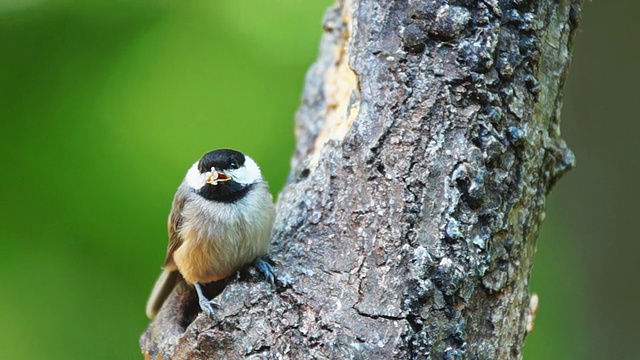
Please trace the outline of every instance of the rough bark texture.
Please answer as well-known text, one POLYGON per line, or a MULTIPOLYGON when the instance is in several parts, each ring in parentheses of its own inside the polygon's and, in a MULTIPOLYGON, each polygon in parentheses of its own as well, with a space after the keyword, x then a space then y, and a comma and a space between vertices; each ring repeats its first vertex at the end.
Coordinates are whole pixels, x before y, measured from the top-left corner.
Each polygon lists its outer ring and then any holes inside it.
POLYGON ((217 299, 221 307, 213 320, 197 313, 191 288, 180 286, 141 338, 141 348, 148 358, 181 359, 234 358, 352 358, 501 359, 520 358, 527 330, 531 328, 535 306, 530 306, 528 283, 538 230, 544 215, 545 199, 555 181, 574 164, 573 156, 560 137, 559 120, 564 82, 581 5, 579 0, 390 1, 368 0, 345 0, 327 12, 319 58, 309 71, 296 127, 297 144, 289 182, 279 197, 272 258, 282 282, 275 291, 267 283, 238 277, 232 280, 217 299))

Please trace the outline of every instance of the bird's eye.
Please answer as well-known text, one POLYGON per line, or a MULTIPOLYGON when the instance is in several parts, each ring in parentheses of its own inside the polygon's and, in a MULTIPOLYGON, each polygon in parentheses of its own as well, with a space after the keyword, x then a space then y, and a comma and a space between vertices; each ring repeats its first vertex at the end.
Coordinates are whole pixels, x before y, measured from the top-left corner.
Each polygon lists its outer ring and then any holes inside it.
POLYGON ((238 165, 237 162, 233 161, 231 161, 231 163, 229 165, 231 169, 238 169, 238 165))

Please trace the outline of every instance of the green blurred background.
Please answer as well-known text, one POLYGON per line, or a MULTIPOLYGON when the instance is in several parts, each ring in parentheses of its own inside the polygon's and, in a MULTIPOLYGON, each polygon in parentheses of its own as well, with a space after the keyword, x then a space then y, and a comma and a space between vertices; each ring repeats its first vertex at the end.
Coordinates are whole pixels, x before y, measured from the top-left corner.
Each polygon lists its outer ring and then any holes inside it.
MULTIPOLYGON (((293 115, 299 103, 305 71, 317 55, 323 12, 332 1, 277 0, 269 1, 87 1, 3 0, 0 4, 0 188, 0 282, 0 359, 139 359, 138 337, 147 324, 143 305, 165 254, 166 218, 173 193, 190 163, 212 147, 240 148, 258 161, 276 194, 283 186, 293 145, 293 115)), ((633 227, 638 211, 638 116, 631 104, 638 101, 638 29, 633 22, 640 5, 620 7, 602 1, 587 3, 566 93, 563 132, 578 158, 579 167, 563 178, 550 198, 547 219, 542 230, 531 287, 542 298, 535 330, 528 338, 525 359, 632 359, 639 320, 638 305, 639 244, 633 227)))

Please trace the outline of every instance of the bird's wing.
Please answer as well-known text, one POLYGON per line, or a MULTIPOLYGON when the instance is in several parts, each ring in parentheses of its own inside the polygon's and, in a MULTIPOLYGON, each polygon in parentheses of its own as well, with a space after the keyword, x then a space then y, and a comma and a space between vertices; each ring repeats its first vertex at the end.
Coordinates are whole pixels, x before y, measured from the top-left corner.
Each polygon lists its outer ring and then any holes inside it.
POLYGON ((183 241, 178 232, 183 220, 182 211, 186 200, 186 196, 182 191, 178 191, 174 197, 170 214, 168 220, 168 230, 169 240, 166 258, 164 264, 164 268, 170 270, 175 270, 176 268, 173 257, 173 253, 180 247, 183 241))

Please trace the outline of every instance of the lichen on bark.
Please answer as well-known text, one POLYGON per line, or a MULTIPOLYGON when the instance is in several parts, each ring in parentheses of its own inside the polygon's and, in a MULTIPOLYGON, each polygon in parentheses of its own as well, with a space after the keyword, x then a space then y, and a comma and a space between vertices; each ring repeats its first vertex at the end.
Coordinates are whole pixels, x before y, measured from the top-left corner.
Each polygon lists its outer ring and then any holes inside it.
POLYGON ((224 356, 228 358, 463 358, 496 359, 520 358, 528 325, 532 320, 528 283, 539 225, 543 219, 546 196, 557 179, 574 164, 573 156, 560 136, 559 117, 562 104, 561 91, 567 72, 581 1, 416 1, 343 0, 326 13, 319 58, 309 71, 296 124, 297 143, 288 184, 279 196, 271 257, 282 279, 288 280, 274 291, 266 284, 241 278, 232 280, 217 299, 221 308, 214 319, 196 315, 188 287, 180 286, 140 340, 147 357, 203 359, 224 356))

